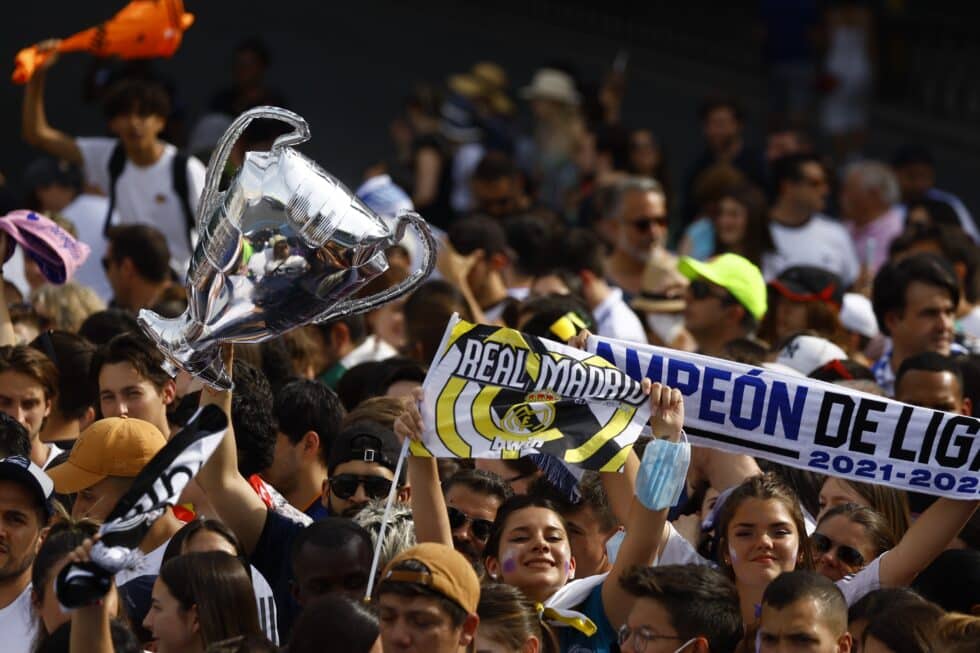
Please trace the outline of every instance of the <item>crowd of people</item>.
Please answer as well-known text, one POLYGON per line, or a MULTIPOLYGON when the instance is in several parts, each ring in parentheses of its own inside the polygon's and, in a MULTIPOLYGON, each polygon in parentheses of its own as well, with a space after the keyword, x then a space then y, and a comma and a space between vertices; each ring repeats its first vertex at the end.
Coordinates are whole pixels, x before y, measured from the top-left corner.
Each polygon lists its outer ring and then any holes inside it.
MULTIPOLYGON (((410 207, 425 217, 439 240, 437 271, 412 294, 371 311, 222 350, 235 388, 220 392, 171 369, 135 320, 141 308, 176 317, 188 306, 183 277, 198 237, 195 218, 209 151, 238 112, 262 104, 289 104, 263 80, 270 53, 255 39, 235 51, 234 84, 219 92, 180 149, 167 141, 174 90, 151 78, 123 74, 100 90, 110 137, 69 136, 47 122, 43 97, 52 56, 27 84, 23 101, 23 138, 43 154, 25 170, 26 208, 51 218, 92 250, 68 283, 51 284, 30 254, 4 237, 4 301, 0 302, 0 636, 5 651, 426 652, 697 652, 936 653, 980 651, 980 525, 976 501, 942 498, 816 473, 683 442, 684 402, 680 390, 647 381, 653 438, 640 437, 620 472, 585 472, 571 497, 533 459, 399 459, 405 441, 422 438, 422 384, 452 314, 581 347, 586 333, 687 351, 817 380, 927 408, 970 416, 980 411, 980 315, 978 275, 980 224, 940 179, 928 147, 906 144, 887 161, 825 157, 805 128, 781 122, 758 144, 748 141, 738 101, 712 96, 700 108, 703 149, 680 184, 672 182, 655 132, 620 122, 625 80, 615 69, 597 85, 584 84, 563 67, 544 67, 515 95, 503 67, 486 61, 439 84, 418 85, 391 126, 394 153, 351 184, 366 205, 387 219, 410 207), (117 573, 103 601, 70 611, 60 606, 55 582, 65 565, 89 561, 99 527, 148 463, 204 404, 226 411, 231 422, 216 453, 141 541, 141 564, 117 573), (530 132, 518 129, 518 95, 534 117, 530 132)), ((271 235, 243 246, 236 274, 299 276, 308 265, 296 243, 271 235)), ((418 248, 408 243, 388 249, 389 268, 362 289, 366 296, 401 283, 419 263, 418 248)), ((234 146, 229 176, 249 150, 267 149, 282 130, 257 121, 234 146)))

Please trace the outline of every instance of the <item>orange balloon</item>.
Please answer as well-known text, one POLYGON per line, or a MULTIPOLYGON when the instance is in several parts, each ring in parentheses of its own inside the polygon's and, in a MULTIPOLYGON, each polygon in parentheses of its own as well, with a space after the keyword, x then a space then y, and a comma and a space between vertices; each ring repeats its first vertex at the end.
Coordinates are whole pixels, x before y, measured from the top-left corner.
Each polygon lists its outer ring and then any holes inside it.
MULTIPOLYGON (((57 48, 57 52, 86 51, 100 57, 116 56, 125 59, 171 57, 180 45, 183 34, 194 22, 194 15, 184 11, 183 0, 133 0, 108 21, 77 33, 61 41, 57 48)), ((20 50, 15 59, 15 68, 12 78, 15 83, 23 84, 29 81, 37 67, 49 57, 50 53, 38 51, 36 45, 20 50)))

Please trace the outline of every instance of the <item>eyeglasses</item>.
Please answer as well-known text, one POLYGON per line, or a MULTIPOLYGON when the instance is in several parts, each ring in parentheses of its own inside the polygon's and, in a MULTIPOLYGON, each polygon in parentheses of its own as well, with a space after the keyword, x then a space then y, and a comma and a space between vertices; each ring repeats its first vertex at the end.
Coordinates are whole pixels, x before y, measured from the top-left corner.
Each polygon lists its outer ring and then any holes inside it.
POLYGON ((447 507, 450 525, 453 530, 461 528, 467 523, 471 523, 471 529, 474 537, 481 541, 486 541, 489 537, 493 526, 493 522, 488 520, 473 518, 461 511, 453 507, 447 507))
MULTIPOLYGON (((672 636, 658 635, 646 627, 642 626, 632 630, 628 625, 624 624, 618 631, 618 645, 622 648, 632 637, 633 641, 633 650, 639 653, 644 653, 651 642, 659 640, 674 640, 678 641, 684 639, 679 636, 672 636)), ((689 644, 695 640, 696 638, 686 642, 673 653, 677 653, 683 649, 689 644)))
POLYGON ((814 554, 820 556, 828 553, 836 547, 836 558, 842 563, 850 567, 863 567, 865 563, 864 556, 855 548, 850 546, 837 543, 830 538, 820 533, 814 533, 809 537, 814 554))
POLYGON ((642 217, 634 220, 630 220, 629 223, 637 232, 644 232, 649 231, 650 227, 654 224, 659 227, 668 227, 668 219, 665 215, 660 217, 642 217))
POLYGON ((711 297, 716 298, 725 303, 731 303, 735 300, 726 290, 721 293, 714 292, 713 286, 702 280, 693 280, 689 286, 689 292, 694 299, 701 300, 711 297))
POLYGON ((371 499, 378 499, 388 496, 393 482, 380 476, 366 476, 351 474, 341 474, 329 479, 331 493, 341 499, 346 500, 355 495, 359 487, 363 486, 366 495, 371 499))

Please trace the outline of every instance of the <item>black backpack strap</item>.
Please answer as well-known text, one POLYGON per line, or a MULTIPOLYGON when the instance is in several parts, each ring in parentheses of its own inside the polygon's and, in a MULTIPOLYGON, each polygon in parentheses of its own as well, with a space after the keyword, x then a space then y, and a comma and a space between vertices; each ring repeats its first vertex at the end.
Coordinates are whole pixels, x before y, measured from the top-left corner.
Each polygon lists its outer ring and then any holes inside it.
POLYGON ((196 224, 189 200, 188 173, 188 165, 189 157, 185 154, 179 151, 175 155, 173 160, 172 175, 172 187, 180 203, 182 211, 184 215, 186 228, 188 237, 188 243, 191 243, 191 234, 196 228, 196 224))
POLYGON ((117 141, 115 146, 111 154, 108 165, 109 179, 108 196, 109 204, 104 226, 104 233, 107 234, 111 226, 112 217, 116 201, 116 184, 124 169, 126 161, 126 156, 121 142, 117 141))

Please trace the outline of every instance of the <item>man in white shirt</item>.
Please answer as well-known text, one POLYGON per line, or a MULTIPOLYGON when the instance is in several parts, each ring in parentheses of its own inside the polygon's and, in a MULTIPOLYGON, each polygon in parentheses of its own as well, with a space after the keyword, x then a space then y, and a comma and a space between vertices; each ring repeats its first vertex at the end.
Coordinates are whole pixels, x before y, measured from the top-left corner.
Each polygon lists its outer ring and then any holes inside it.
POLYGON ((598 335, 635 342, 646 343, 647 339, 642 323, 623 298, 623 291, 610 285, 605 279, 601 244, 594 234, 585 230, 573 230, 566 235, 563 244, 563 257, 567 266, 575 273, 582 283, 582 295, 589 309, 595 317, 598 335))
POLYGON ((857 279, 859 272, 858 257, 850 236, 844 226, 821 213, 825 206, 829 188, 826 172, 818 158, 808 154, 795 154, 778 159, 772 166, 773 182, 777 190, 777 196, 770 212, 770 230, 776 249, 764 256, 762 268, 765 278, 769 281, 789 266, 807 265, 822 268, 837 274, 848 288, 857 279))
POLYGON ((47 524, 50 514, 49 500, 53 491, 53 482, 40 468, 22 456, 12 456, 0 460, 0 512, 3 524, 3 547, 0 551, 0 632, 3 638, 3 650, 8 653, 27 653, 32 650, 36 621, 31 604, 31 572, 42 530, 47 524))
MULTIPOLYGON (((123 223, 138 223, 152 225, 164 233, 173 256, 172 265, 181 275, 185 272, 192 252, 191 231, 206 172, 204 165, 194 157, 180 158, 176 148, 159 138, 170 112, 169 99, 161 84, 139 80, 124 80, 112 88, 106 98, 105 111, 109 128, 118 138, 75 138, 48 125, 44 105, 44 88, 47 70, 58 58, 52 55, 40 67, 27 85, 22 114, 22 130, 25 141, 56 157, 83 167, 86 183, 108 196, 123 223), (115 153, 120 146, 124 156, 118 174, 113 170, 115 153)), ((44 49, 56 47, 57 42, 45 42, 44 49)))

